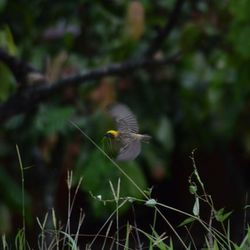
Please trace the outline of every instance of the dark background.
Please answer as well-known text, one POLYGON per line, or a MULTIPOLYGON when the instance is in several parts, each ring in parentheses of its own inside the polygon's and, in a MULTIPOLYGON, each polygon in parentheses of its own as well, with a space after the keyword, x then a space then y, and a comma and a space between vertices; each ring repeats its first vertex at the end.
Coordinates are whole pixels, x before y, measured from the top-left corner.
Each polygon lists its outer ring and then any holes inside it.
MULTIPOLYGON (((69 121, 73 121, 99 145, 106 130, 111 128, 109 120, 104 111, 107 105, 116 101, 127 104, 138 118, 141 132, 150 134, 153 138, 150 144, 144 146, 141 154, 134 162, 120 164, 143 190, 153 187, 152 197, 162 203, 192 213, 194 196, 190 194, 188 179, 193 171, 191 153, 195 149, 195 161, 206 190, 213 198, 215 210, 225 207, 225 211, 233 211, 231 218, 232 240, 241 241, 248 218, 245 207, 248 203, 250 151, 249 109, 250 73, 250 2, 234 0, 228 1, 172 1, 91 1, 79 0, 71 1, 25 0, 0 1, 0 101, 0 232, 12 237, 22 225, 21 177, 16 148, 18 144, 24 167, 30 167, 25 170, 25 202, 28 238, 35 244, 38 230, 36 217, 43 218, 53 207, 58 218, 65 225, 67 218, 67 171, 73 170, 73 192, 81 176, 83 178, 72 213, 72 228, 76 228, 81 206, 86 216, 83 225, 83 233, 94 235, 114 209, 116 204, 111 203, 106 205, 91 196, 101 195, 103 200, 112 198, 109 180, 116 186, 117 178, 121 177, 121 196, 142 198, 138 191, 69 121)), ((123 226, 128 220, 148 232, 153 219, 153 210, 141 204, 134 204, 134 209, 128 204, 120 210, 120 222, 123 226)), ((164 214, 175 227, 186 218, 175 212, 163 210, 164 214)), ((156 226, 157 230, 173 235, 165 222, 159 219, 156 226)), ((201 215, 204 220, 209 220, 209 207, 201 205, 201 215)), ((193 236, 204 241, 199 225, 193 227, 193 236)), ((185 230, 177 229, 185 239, 185 230)))

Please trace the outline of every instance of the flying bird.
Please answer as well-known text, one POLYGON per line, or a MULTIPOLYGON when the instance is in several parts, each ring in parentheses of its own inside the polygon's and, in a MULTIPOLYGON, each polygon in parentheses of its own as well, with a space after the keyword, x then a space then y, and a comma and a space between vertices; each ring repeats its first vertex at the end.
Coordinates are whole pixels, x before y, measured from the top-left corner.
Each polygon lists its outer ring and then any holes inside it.
POLYGON ((117 103, 108 107, 107 110, 108 114, 113 118, 116 124, 116 128, 106 132, 105 137, 110 139, 118 144, 119 149, 118 154, 116 158, 117 161, 128 161, 133 160, 140 154, 141 150, 141 142, 149 142, 151 136, 144 134, 139 134, 139 129, 138 122, 136 117, 130 109, 124 104, 117 103))

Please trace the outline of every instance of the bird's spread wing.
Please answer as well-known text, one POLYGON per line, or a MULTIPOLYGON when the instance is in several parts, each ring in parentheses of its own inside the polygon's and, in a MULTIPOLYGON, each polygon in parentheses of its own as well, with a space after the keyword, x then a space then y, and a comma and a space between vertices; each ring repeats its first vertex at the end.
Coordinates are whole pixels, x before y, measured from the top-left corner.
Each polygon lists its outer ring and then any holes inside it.
POLYGON ((129 132, 138 133, 139 129, 137 120, 135 116, 130 109, 126 106, 122 104, 114 104, 107 109, 108 111, 108 112, 115 121, 117 125, 117 129, 120 131, 129 132))
POLYGON ((134 160, 139 154, 141 150, 141 144, 139 140, 134 140, 120 148, 118 155, 116 159, 118 161, 127 161, 134 160))

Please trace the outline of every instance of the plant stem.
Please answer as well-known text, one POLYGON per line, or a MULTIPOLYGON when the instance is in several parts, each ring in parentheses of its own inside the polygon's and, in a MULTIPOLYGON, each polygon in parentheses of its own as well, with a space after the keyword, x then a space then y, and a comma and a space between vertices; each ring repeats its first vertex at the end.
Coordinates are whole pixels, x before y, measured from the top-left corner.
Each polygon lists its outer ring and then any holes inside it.
POLYGON ((25 224, 25 206, 24 201, 25 203, 24 188, 24 169, 22 163, 20 152, 18 146, 19 145, 16 145, 16 149, 18 157, 19 163, 21 174, 21 181, 22 197, 22 214, 23 224, 22 222, 23 226, 23 235, 24 239, 23 237, 24 243, 24 250, 26 249, 26 237, 25 233, 26 229, 25 224))

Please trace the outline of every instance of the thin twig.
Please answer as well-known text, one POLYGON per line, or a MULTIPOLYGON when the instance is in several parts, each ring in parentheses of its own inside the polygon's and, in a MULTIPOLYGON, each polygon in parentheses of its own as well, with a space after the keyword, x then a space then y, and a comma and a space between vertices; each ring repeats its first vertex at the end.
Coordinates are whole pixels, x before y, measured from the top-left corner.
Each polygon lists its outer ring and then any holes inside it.
POLYGON ((187 227, 188 226, 184 226, 185 230, 186 229, 188 236, 189 236, 194 248, 194 250, 197 250, 197 248, 195 244, 195 242, 191 233, 187 227))
POLYGON ((143 245, 142 245, 138 232, 137 228, 138 230, 138 228, 136 220, 136 215, 134 205, 132 202, 132 209, 134 217, 133 220, 134 218, 134 224, 136 237, 138 244, 138 249, 141 250, 143 245))
POLYGON ((78 224, 77 230, 75 235, 74 239, 76 243, 77 246, 78 242, 80 230, 82 226, 83 222, 85 218, 85 213, 84 215, 82 210, 81 208, 80 212, 78 224))
POLYGON ((106 231, 105 238, 104 236, 104 241, 102 246, 102 250, 105 250, 105 247, 107 239, 108 239, 110 230, 113 223, 113 221, 111 220, 106 231))
POLYGON ((19 164, 21 173, 21 177, 22 185, 21 183, 22 197, 22 211, 23 229, 24 245, 24 250, 26 249, 26 232, 25 215, 25 203, 24 186, 24 168, 22 162, 21 156, 18 145, 16 145, 16 149, 18 157, 19 164))

